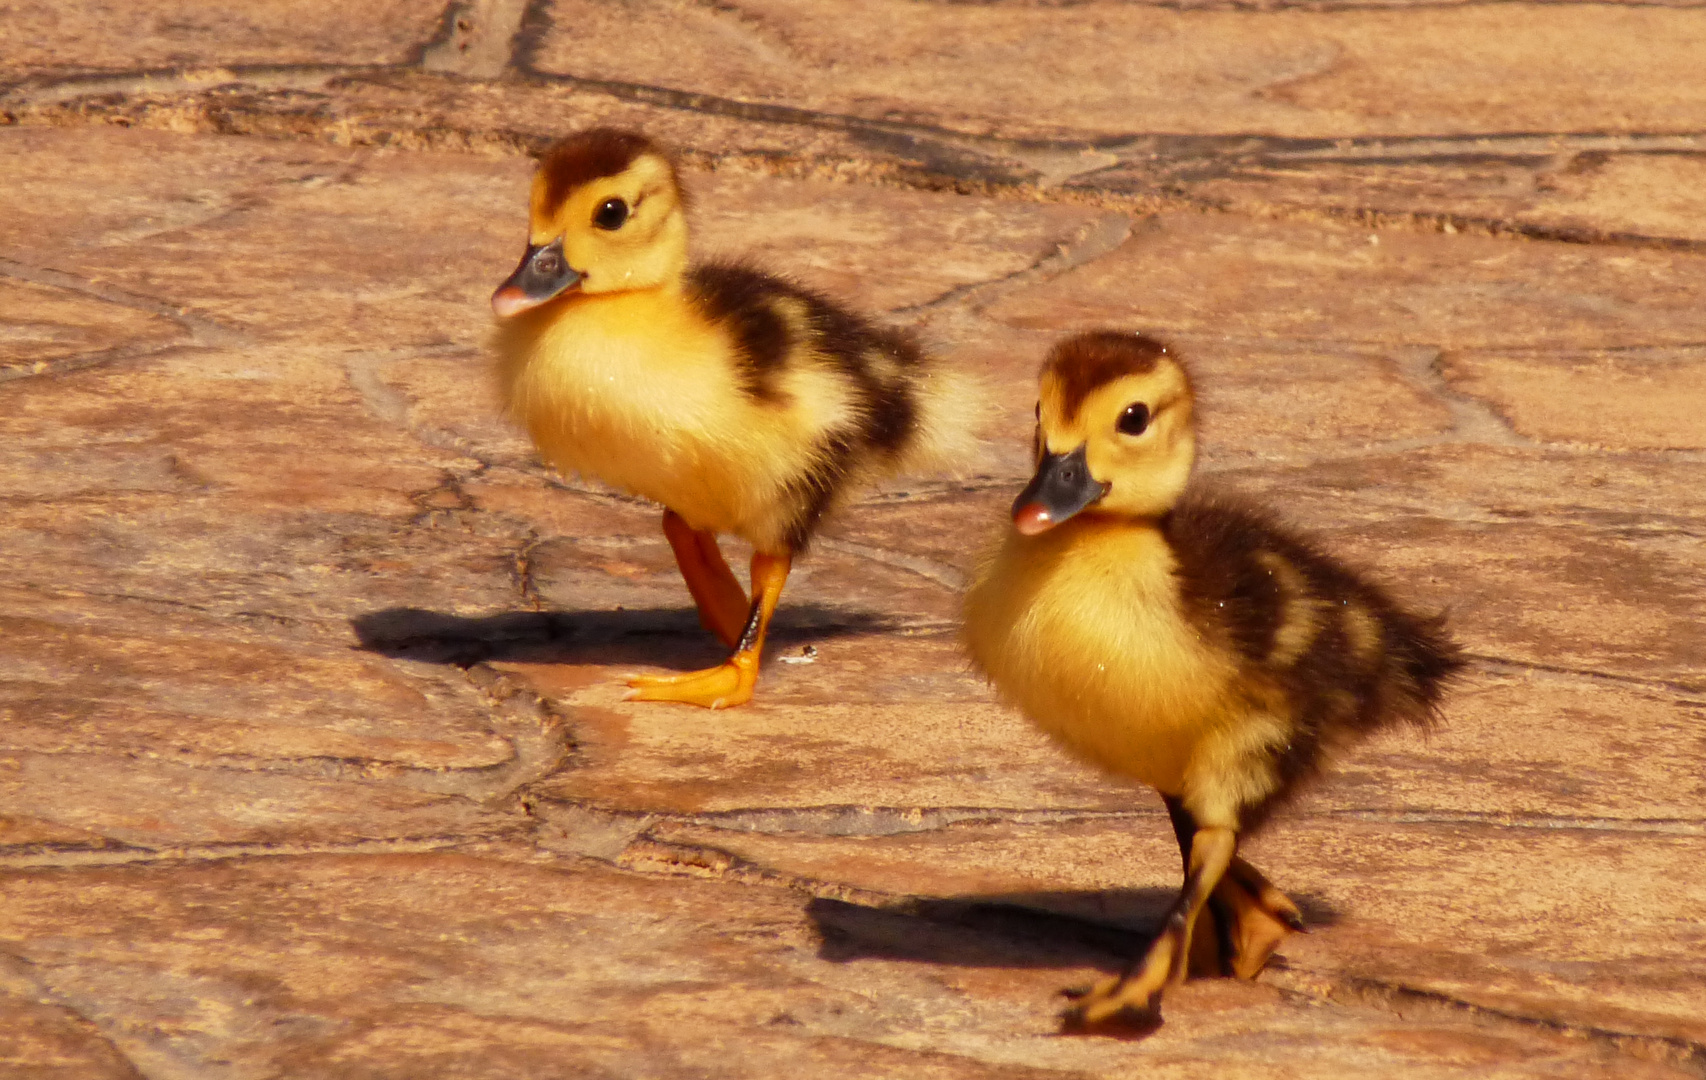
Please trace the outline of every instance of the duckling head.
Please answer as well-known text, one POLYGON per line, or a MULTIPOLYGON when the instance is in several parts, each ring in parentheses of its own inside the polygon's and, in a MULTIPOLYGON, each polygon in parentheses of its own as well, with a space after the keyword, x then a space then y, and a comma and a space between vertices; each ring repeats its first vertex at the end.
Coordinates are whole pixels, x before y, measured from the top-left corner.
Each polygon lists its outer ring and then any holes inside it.
POLYGON ((1130 518, 1152 518, 1167 512, 1183 493, 1193 465, 1195 449, 1192 387, 1186 367, 1162 342, 1140 334, 1093 330, 1058 343, 1044 363, 1040 380, 1036 474, 1012 506, 1015 526, 1023 535, 1036 535, 1082 512, 1130 518))
POLYGON ((679 281, 687 265, 687 230, 684 198, 673 161, 644 135, 629 131, 601 127, 571 135, 556 143, 542 158, 531 188, 529 245, 518 268, 491 296, 496 315, 507 319, 570 293, 591 294, 662 287, 679 281))

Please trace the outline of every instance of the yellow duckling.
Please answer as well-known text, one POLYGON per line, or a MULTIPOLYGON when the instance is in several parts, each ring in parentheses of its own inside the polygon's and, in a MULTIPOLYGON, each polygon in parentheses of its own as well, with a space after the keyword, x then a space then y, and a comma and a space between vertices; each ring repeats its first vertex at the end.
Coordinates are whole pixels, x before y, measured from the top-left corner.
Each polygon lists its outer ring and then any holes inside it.
POLYGON ((528 246, 519 268, 494 292, 500 384, 508 406, 547 460, 562 471, 587 475, 664 505, 663 528, 704 625, 735 651, 725 664, 681 676, 632 676, 630 698, 728 707, 751 699, 766 630, 791 566, 827 513, 858 485, 889 472, 927 466, 965 452, 973 445, 967 408, 948 408, 968 385, 936 368, 907 336, 866 321, 804 288, 739 264, 689 264, 685 200, 672 159, 642 134, 596 128, 559 141, 543 158, 532 184, 528 246), (753 545, 750 601, 718 550, 717 533, 734 533, 753 545))
POLYGON ((1156 1023, 1161 992, 1193 971, 1252 978, 1290 931, 1304 929, 1297 907, 1237 854, 1237 844, 1337 748, 1389 724, 1431 725, 1446 681, 1464 664, 1440 619, 1417 617, 1308 542, 1257 514, 1186 489, 1195 453, 1192 383, 1184 364, 1161 342, 1136 334, 1091 331, 1056 345, 1041 372, 1036 475, 1013 505, 1014 528, 982 565, 965 599, 965 641, 975 662, 1007 700, 1078 756, 1110 772, 1143 781, 1163 795, 1185 863, 1185 883, 1153 945, 1121 976, 1104 981, 1079 998, 1064 1017, 1069 1030, 1156 1023), (1212 932, 1192 935, 1205 904, 1212 932))

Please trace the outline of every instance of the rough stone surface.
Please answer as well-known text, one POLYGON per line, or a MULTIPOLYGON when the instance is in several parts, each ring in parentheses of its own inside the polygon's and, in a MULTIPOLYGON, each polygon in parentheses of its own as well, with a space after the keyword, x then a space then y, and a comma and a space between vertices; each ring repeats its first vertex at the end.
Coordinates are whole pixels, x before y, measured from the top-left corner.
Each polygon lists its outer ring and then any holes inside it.
POLYGON ((1697 4, 1085 4, 528 2, 148 4, 0 4, 0 971, 0 1074, 30 1077, 1167 1077, 1706 1077, 1706 547, 1706 102, 1698 72, 1706 14, 1697 4), (1204 479, 1268 501, 1425 607, 1446 608, 1474 659, 1438 733, 1370 742, 1249 843, 1250 856, 1301 902, 1311 925, 1255 983, 1198 980, 1167 997, 1165 1025, 1141 1041, 1057 1036, 1058 991, 1118 969, 1177 887, 1177 858, 1158 799, 1077 766, 992 699, 955 647, 956 591, 1026 472, 1036 363, 1057 334, 1096 324, 1164 333, 1194 360, 1203 394, 1204 479), (700 254, 748 256, 906 327, 985 380, 996 427, 967 475, 891 481, 837 519, 790 581, 758 700, 728 714, 620 701, 621 672, 711 663, 651 506, 545 469, 495 409, 485 364, 486 297, 521 252, 529 150, 592 122, 642 126, 681 151, 700 254))

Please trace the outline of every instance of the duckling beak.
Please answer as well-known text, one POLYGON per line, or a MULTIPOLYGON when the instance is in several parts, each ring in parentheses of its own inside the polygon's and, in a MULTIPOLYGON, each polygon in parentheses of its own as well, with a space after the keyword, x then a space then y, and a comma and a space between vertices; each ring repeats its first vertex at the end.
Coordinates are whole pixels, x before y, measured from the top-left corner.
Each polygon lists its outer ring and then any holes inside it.
POLYGON ((584 275, 570 268, 564 255, 562 237, 547 244, 529 245, 518 268, 492 295, 491 302, 494 313, 501 318, 509 318, 543 304, 577 285, 584 275))
POLYGON ((1021 534, 1029 536, 1039 534, 1075 515, 1104 496, 1111 485, 1093 479, 1087 464, 1087 442, 1069 454, 1045 454, 1035 475, 1013 504, 1012 515, 1015 526, 1021 534))

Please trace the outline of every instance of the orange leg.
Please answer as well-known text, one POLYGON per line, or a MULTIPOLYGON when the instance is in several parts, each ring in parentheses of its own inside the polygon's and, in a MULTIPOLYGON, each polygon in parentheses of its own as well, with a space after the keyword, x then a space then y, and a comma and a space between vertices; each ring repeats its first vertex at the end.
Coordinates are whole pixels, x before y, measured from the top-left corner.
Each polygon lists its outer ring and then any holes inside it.
POLYGON ((663 530, 672 547, 681 573, 699 612, 701 625, 714 634, 728 647, 735 648, 747 618, 748 602, 746 594, 723 559, 714 533, 694 529, 674 511, 666 509, 663 520, 663 530))
POLYGON ((1169 912, 1162 929, 1145 955, 1136 960, 1122 976, 1104 980, 1079 998, 1063 1017, 1063 1027, 1074 1032, 1151 1027, 1158 1019, 1162 991, 1185 981, 1198 917, 1233 863, 1238 836, 1229 828, 1213 827, 1197 829, 1191 839, 1185 884, 1169 912))
POLYGON ((751 565, 754 596, 745 626, 730 658, 723 665, 701 671, 669 676, 638 675, 629 677, 628 700, 681 702, 713 708, 724 708, 749 702, 756 683, 765 634, 791 567, 791 556, 754 553, 751 565))
MULTIPOLYGON (((1274 951, 1292 933, 1307 932, 1297 907, 1257 869, 1242 858, 1235 856, 1207 903, 1207 927, 1193 936, 1188 968, 1190 976, 1232 976, 1249 980, 1261 971, 1274 951)), ((1188 872, 1196 823, 1180 798, 1163 795, 1188 872)))

